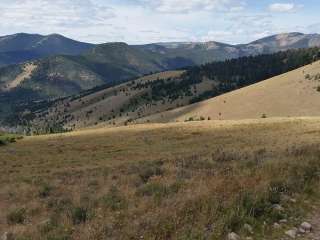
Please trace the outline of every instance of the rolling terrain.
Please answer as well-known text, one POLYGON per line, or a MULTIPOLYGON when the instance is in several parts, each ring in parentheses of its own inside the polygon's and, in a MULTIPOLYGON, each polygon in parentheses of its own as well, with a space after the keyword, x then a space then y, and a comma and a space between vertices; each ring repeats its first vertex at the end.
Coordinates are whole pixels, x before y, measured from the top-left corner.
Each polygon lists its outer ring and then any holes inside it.
POLYGON ((148 117, 143 120, 154 122, 163 122, 180 121, 205 119, 220 120, 225 120, 252 119, 271 117, 289 117, 316 116, 320 116, 320 63, 319 61, 312 64, 250 86, 239 89, 205 101, 148 117))
MULTIPOLYGON (((319 208, 319 146, 320 118, 280 118, 237 121, 211 121, 180 123, 139 125, 116 128, 99 128, 62 134, 28 137, 0 147, 0 236, 9 236, 14 239, 68 239, 72 240, 93 239, 207 239, 222 240, 233 231, 243 238, 250 237, 254 239, 285 239, 285 232, 307 220, 309 215, 319 208)), ((313 231, 317 233, 319 225, 313 224, 313 231)), ((309 234, 301 234, 307 238, 309 234)))
MULTIPOLYGON (((75 129, 98 125, 108 126, 130 124, 135 122, 158 121, 164 122, 169 121, 184 121, 189 119, 222 119, 222 107, 215 109, 217 116, 206 114, 195 116, 191 111, 191 116, 170 119, 165 117, 167 110, 178 109, 171 112, 185 111, 178 108, 185 105, 187 109, 198 109, 192 107, 203 104, 194 105, 190 104, 235 90, 293 70, 312 62, 318 58, 319 48, 308 49, 283 52, 270 55, 262 55, 254 57, 246 57, 222 62, 218 62, 191 68, 186 71, 174 71, 151 75, 119 85, 112 87, 100 88, 54 102, 49 108, 45 106, 32 111, 33 120, 31 124, 36 132, 51 132, 55 129, 75 129)), ((312 95, 316 98, 320 95, 318 91, 318 76, 316 72, 318 63, 314 63, 312 69, 308 67, 304 70, 299 70, 289 74, 289 86, 295 91, 300 92, 301 98, 305 95, 311 101, 312 95), (296 72, 300 72, 295 81, 291 83, 291 78, 296 76, 296 72), (311 79, 305 79, 308 74, 311 79), (300 85, 295 84, 301 81, 300 85)), ((280 93, 287 90, 279 88, 283 85, 276 77, 274 87, 269 90, 280 93), (277 83, 281 84, 278 89, 277 83)), ((248 99, 244 98, 243 104, 250 105, 259 102, 260 98, 256 100, 257 94, 248 99)), ((234 111, 230 108, 230 112, 236 113, 243 110, 237 104, 234 111)), ((270 115, 269 112, 257 112, 259 118, 264 114, 270 115)), ((230 102, 231 106, 234 102, 240 103, 240 98, 230 102)))
MULTIPOLYGON (((179 82, 179 78, 185 71, 169 71, 156 74, 149 75, 135 80, 112 87, 75 96, 70 97, 56 102, 53 106, 48 109, 44 109, 36 113, 37 116, 32 125, 42 128, 49 128, 52 122, 67 129, 73 129, 82 128, 99 124, 104 123, 111 126, 116 125, 127 124, 136 119, 148 114, 152 114, 164 111, 171 108, 175 108, 180 105, 186 105, 192 99, 192 95, 176 101, 171 102, 160 99, 155 99, 151 103, 148 97, 152 95, 152 85, 162 81, 179 82)), ((199 94, 204 91, 210 85, 210 81, 198 85, 199 89, 199 94)), ((57 127, 53 125, 51 127, 57 127)))
MULTIPOLYGON (((159 43, 143 45, 130 45, 123 43, 109 43, 96 45, 77 42, 56 34, 46 36, 23 34, 18 34, 0 37, 0 52, 6 55, 10 52, 14 52, 17 56, 19 52, 33 51, 31 55, 39 56, 34 60, 28 63, 38 66, 23 84, 17 85, 16 88, 28 89, 47 99, 53 97, 57 98, 74 94, 84 90, 108 83, 118 83, 150 73, 183 68, 190 66, 205 64, 210 62, 261 54, 269 54, 285 50, 307 48, 320 46, 320 37, 316 34, 287 33, 267 37, 248 44, 236 45, 230 45, 216 42, 194 43, 159 43)), ((9 84, 16 79, 25 67, 26 63, 1 69, 0 70, 0 85, 9 84)), ((24 58, 25 54, 21 54, 24 62, 31 59, 24 58)))
POLYGON ((292 239, 296 237, 301 240, 316 239, 320 236, 320 160, 320 52, 318 35, 293 33, 273 36, 245 45, 234 46, 221 43, 160 43, 133 47, 124 43, 111 43, 96 45, 79 55, 57 55, 0 68, 0 240, 130 240, 134 239, 175 240, 221 240, 260 239, 267 240, 292 239), (210 62, 212 56, 224 61, 210 62), (24 132, 23 136, 9 132, 24 132), (197 63, 202 65, 183 68, 197 63))

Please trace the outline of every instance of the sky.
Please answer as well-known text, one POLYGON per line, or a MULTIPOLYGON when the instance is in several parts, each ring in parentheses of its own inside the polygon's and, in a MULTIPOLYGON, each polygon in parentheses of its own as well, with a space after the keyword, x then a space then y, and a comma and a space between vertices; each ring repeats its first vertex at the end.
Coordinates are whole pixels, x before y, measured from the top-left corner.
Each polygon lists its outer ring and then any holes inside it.
POLYGON ((320 33, 320 0, 314 0, 202 0, 0 0, 0 35, 7 35, 20 32, 45 34, 57 33, 80 41, 96 43, 115 42, 126 42, 130 44, 138 44, 158 42, 218 41, 233 44, 247 43, 269 35, 287 32, 320 33))

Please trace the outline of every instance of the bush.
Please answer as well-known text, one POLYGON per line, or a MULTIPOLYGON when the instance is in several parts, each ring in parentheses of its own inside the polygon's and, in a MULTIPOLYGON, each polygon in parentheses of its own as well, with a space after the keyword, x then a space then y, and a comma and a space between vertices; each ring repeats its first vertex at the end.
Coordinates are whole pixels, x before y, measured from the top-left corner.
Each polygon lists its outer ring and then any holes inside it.
POLYGON ((151 177, 156 176, 163 176, 164 172, 164 170, 160 167, 164 164, 163 163, 162 161, 155 161, 153 162, 143 162, 139 164, 140 165, 134 167, 134 171, 135 171, 139 172, 139 176, 143 182, 144 183, 148 182, 151 177))
POLYGON ((51 190, 52 192, 52 187, 46 184, 44 185, 43 185, 39 191, 39 197, 42 198, 47 198, 50 194, 51 190))
POLYGON ((82 207, 77 207, 72 210, 72 220, 74 224, 78 224, 85 223, 87 221, 88 217, 88 213, 87 209, 86 209, 82 207))
POLYGON ((268 201, 272 204, 279 204, 281 200, 281 194, 287 193, 289 191, 287 186, 286 185, 286 184, 280 181, 272 181, 270 184, 268 194, 268 201))
POLYGON ((26 218, 26 210, 27 209, 21 208, 11 211, 7 216, 7 223, 11 225, 14 224, 23 224, 25 222, 26 218))
POLYGON ((305 77, 305 79, 311 80, 311 75, 310 74, 306 74, 305 77))
POLYGON ((16 141, 17 140, 13 137, 11 137, 6 140, 10 143, 15 143, 16 141))
POLYGON ((6 141, 5 141, 1 139, 0 140, 0 146, 2 146, 6 145, 6 141))
POLYGON ((168 196, 172 194, 176 194, 178 192, 182 185, 181 183, 175 183, 171 185, 166 185, 159 183, 149 183, 145 185, 138 189, 137 194, 137 195, 142 196, 153 196, 157 198, 167 197, 168 196))
POLYGON ((127 208, 127 202, 124 196, 122 196, 120 192, 116 187, 112 187, 109 191, 109 193, 105 195, 102 199, 103 204, 108 208, 114 211, 119 210, 121 210, 127 208))

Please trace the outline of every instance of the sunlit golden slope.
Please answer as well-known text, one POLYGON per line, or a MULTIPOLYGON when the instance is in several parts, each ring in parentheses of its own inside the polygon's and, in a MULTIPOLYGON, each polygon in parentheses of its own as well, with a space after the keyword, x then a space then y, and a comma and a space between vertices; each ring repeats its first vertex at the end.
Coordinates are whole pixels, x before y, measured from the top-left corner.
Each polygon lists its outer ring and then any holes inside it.
POLYGON ((320 116, 320 61, 315 63, 253 85, 201 102, 184 107, 154 115, 140 120, 142 122, 148 121, 155 122, 160 122, 181 121, 202 119, 225 120, 251 119, 265 117, 290 117, 313 116, 320 116))

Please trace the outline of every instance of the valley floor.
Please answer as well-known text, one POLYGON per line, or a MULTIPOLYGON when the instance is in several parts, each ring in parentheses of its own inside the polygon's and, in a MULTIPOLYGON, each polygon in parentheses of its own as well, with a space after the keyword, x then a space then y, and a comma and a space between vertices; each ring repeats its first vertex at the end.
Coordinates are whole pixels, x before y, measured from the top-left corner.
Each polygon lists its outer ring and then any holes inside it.
POLYGON ((301 223, 313 212, 317 212, 312 206, 318 204, 320 160, 320 118, 275 118, 267 119, 232 121, 206 121, 164 124, 135 125, 124 127, 85 130, 63 134, 27 137, 17 142, 0 147, 0 234, 12 235, 18 239, 224 239, 228 233, 235 232, 241 236, 256 239, 281 239, 285 237, 284 232, 301 223), (274 229, 274 223, 280 223, 280 228, 274 229), (248 231, 247 225, 251 226, 254 231, 248 231))

